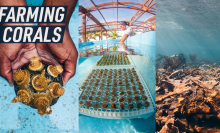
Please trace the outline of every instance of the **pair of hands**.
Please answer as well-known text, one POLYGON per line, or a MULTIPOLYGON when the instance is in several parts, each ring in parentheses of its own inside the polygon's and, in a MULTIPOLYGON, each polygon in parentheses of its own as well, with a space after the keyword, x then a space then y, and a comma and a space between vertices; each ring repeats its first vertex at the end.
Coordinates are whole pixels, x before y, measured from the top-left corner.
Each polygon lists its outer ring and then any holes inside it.
POLYGON ((56 61, 62 65, 64 69, 63 74, 63 78, 64 86, 68 80, 75 74, 78 53, 76 49, 75 45, 70 36, 68 30, 68 28, 66 28, 64 33, 63 42, 63 43, 15 43, 1 43, 0 46, 0 75, 8 81, 10 86, 13 86, 13 80, 12 75, 13 75, 11 63, 12 62, 17 58, 19 52, 23 49, 29 49, 35 46, 38 50, 39 49, 46 51, 52 55, 56 60, 56 61))

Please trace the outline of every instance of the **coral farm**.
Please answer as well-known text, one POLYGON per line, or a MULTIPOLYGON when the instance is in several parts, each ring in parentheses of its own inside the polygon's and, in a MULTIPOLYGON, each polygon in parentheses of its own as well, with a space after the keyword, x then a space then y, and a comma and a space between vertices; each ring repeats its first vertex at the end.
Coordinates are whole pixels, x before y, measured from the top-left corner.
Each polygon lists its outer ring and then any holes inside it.
POLYGON ((106 55, 102 56, 100 60, 97 62, 97 66, 113 65, 129 65, 131 64, 129 60, 127 55, 106 55))
POLYGON ((79 104, 81 108, 90 108, 90 110, 96 110, 96 108, 99 112, 100 110, 108 112, 110 110, 112 111, 117 110, 115 112, 121 111, 123 110, 128 111, 129 109, 131 113, 132 110, 143 109, 147 109, 150 103, 147 101, 148 99, 147 95, 142 84, 136 71, 134 68, 127 68, 120 69, 122 68, 118 69, 93 69, 91 72, 82 84, 81 89, 83 92, 80 96, 79 100, 79 104))
POLYGON ((167 132, 172 133, 215 133, 220 132, 220 91, 220 65, 211 61, 206 58, 202 59, 196 59, 197 54, 191 54, 184 64, 177 66, 182 61, 182 57, 178 59, 177 57, 173 58, 167 56, 164 60, 159 59, 157 63, 162 65, 157 66, 156 79, 156 129, 158 133, 163 133, 167 132), (166 59, 167 57, 171 66, 162 67, 168 64, 166 59))
POLYGON ((59 97, 63 95, 65 91, 62 87, 63 81, 62 83, 62 78, 60 74, 62 73, 63 69, 60 65, 54 66, 49 64, 45 62, 40 62, 38 58, 39 57, 32 57, 29 64, 24 65, 21 69, 18 70, 13 73, 14 85, 16 96, 11 102, 13 103, 20 102, 33 108, 39 109, 38 110, 39 115, 50 114, 52 113, 51 106, 55 104, 57 101, 59 97))

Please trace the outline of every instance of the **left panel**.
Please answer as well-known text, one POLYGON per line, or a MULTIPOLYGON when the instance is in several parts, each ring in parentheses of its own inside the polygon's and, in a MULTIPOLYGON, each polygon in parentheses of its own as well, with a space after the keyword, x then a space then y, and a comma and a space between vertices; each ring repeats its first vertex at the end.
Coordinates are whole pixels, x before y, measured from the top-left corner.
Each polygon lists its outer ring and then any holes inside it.
MULTIPOLYGON (((20 0, 16 1, 10 0, 6 1, 0 0, 1 16, 4 16, 4 11, 5 11, 5 17, 9 16, 9 22, 13 22, 13 16, 16 23, 5 23, 1 18, 0 26, 15 27, 11 32, 15 37, 12 35, 11 39, 19 40, 19 37, 24 38, 26 34, 31 34, 30 38, 30 42, 24 42, 0 43, 0 105, 0 132, 11 132, 15 133, 26 132, 34 132, 38 133, 50 132, 55 133, 60 132, 64 133, 69 132, 73 133, 78 132, 78 75, 77 67, 78 31, 78 0, 63 0, 62 2, 49 0, 20 0), (17 21, 19 14, 19 10, 15 10, 13 15, 13 10, 3 10, 3 7, 16 7, 14 6, 25 7, 20 11, 21 19, 17 21), (30 6, 35 6, 32 8, 32 13, 29 17, 32 21, 27 22, 28 12, 30 6), (61 43, 49 42, 60 38, 61 37, 61 43), (21 27, 21 29, 15 33, 17 27, 21 27), (39 22, 40 15, 42 15, 42 22, 39 22), (20 22, 23 16, 25 22, 20 22), (33 18, 37 16, 36 22, 33 18), (61 8, 58 10, 59 7, 68 7, 66 8, 61 8), (29 28, 25 34, 25 29, 29 28), (30 28, 33 28, 33 32, 31 32, 30 28), (62 18, 63 16, 63 21, 59 22, 62 18), (35 12, 36 16, 33 15, 35 12)), ((9 39, 10 35, 10 30, 9 29, 5 36, 9 39)), ((2 33, 0 38, 4 38, 2 33)))

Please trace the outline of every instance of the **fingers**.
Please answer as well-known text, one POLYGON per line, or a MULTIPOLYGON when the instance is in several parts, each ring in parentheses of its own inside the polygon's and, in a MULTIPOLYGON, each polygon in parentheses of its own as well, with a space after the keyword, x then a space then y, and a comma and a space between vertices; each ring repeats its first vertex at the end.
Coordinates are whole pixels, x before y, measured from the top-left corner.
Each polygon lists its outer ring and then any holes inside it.
POLYGON ((11 64, 10 60, 6 57, 5 56, 1 56, 0 59, 1 63, 0 64, 0 75, 8 81, 10 86, 13 86, 13 80, 12 75, 13 75, 12 71, 11 64))
POLYGON ((71 77, 75 75, 77 62, 78 53, 76 49, 75 49, 64 63, 64 67, 63 78, 64 87, 65 86, 67 82, 71 77))
MULTIPOLYGON (((20 44, 22 43, 16 44, 5 43, 0 45, 0 75, 1 76, 6 79, 9 83, 10 86, 13 86, 13 79, 12 77, 13 75, 11 62, 12 62, 18 57, 18 53, 23 49, 29 49, 35 46, 35 44, 34 43, 20 44)), ((22 61, 18 62, 19 65, 22 61)))
POLYGON ((36 43, 36 48, 39 49, 49 52, 50 52, 50 48, 49 50, 47 43, 36 43))
POLYGON ((24 49, 30 49, 34 47, 35 45, 35 43, 24 43, 23 46, 24 49))
MULTIPOLYGON (((76 51, 75 45, 70 36, 67 29, 64 33, 63 43, 53 43, 41 44, 43 43, 36 44, 37 49, 41 49, 37 51, 39 52, 41 50, 46 51, 51 54, 56 61, 61 64, 62 64, 64 69, 63 74, 63 81, 64 85, 66 84, 69 79, 73 76, 74 76, 77 62, 78 54, 77 49, 76 51)), ((39 53, 37 54, 41 55, 43 54, 39 53)))

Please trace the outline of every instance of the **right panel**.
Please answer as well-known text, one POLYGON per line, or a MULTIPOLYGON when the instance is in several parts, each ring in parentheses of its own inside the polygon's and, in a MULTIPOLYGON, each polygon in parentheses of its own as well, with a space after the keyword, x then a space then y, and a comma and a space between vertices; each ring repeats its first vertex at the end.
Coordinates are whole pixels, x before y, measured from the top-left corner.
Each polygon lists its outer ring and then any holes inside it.
POLYGON ((162 132, 196 132, 207 133, 220 132, 219 122, 220 116, 219 104, 220 96, 219 91, 220 87, 219 80, 219 59, 220 55, 219 34, 219 1, 215 0, 194 1, 190 0, 180 1, 182 0, 171 0, 167 1, 157 0, 157 35, 156 42, 157 40, 156 49, 156 110, 157 108, 156 117, 156 130, 162 132))

